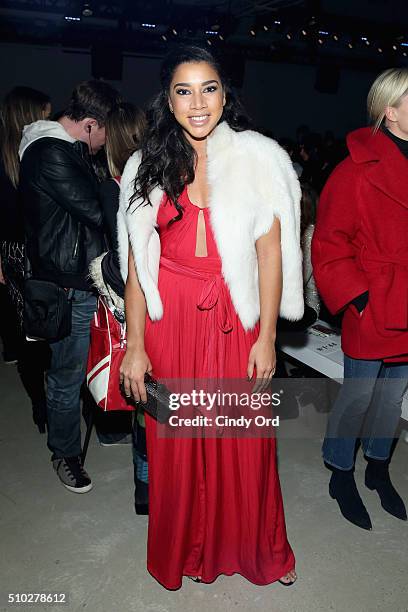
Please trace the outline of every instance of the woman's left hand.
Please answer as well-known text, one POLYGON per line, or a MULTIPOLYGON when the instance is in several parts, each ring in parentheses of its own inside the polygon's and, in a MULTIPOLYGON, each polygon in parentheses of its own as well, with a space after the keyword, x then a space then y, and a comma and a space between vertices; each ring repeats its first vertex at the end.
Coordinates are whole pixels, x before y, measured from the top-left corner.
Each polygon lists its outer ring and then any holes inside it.
POLYGON ((276 356, 275 345, 272 340, 264 340, 259 338, 252 347, 250 352, 247 371, 248 379, 251 380, 253 376, 254 370, 256 367, 256 382, 252 390, 253 393, 258 393, 264 391, 270 383, 275 372, 276 366, 276 356))

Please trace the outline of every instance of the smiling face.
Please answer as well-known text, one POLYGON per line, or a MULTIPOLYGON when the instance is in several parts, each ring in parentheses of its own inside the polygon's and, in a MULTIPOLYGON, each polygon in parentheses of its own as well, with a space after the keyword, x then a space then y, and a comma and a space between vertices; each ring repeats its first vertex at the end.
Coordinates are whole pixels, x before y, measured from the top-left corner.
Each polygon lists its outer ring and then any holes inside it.
POLYGON ((219 74, 211 65, 206 62, 181 63, 175 70, 169 89, 169 106, 177 122, 181 125, 187 138, 193 145, 195 141, 203 140, 211 133, 218 123, 222 115, 225 102, 225 95, 219 74))

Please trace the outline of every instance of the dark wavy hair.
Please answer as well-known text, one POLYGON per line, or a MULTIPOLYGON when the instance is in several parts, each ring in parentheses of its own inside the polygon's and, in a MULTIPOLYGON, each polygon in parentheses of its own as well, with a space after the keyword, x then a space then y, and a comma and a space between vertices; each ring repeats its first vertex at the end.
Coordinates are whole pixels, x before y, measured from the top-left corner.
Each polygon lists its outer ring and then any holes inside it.
POLYGON ((241 104, 234 93, 220 64, 208 50, 197 46, 181 46, 167 55, 161 66, 161 90, 149 106, 147 113, 148 125, 141 148, 142 154, 141 161, 134 184, 134 193, 130 200, 129 209, 136 200, 142 200, 142 204, 151 205, 150 195, 155 186, 159 186, 166 194, 179 213, 171 222, 181 219, 183 211, 178 199, 186 184, 194 182, 197 154, 185 136, 183 130, 170 111, 168 101, 170 83, 179 64, 205 62, 214 68, 219 76, 225 92, 226 101, 220 121, 225 121, 234 131, 243 131, 250 128, 250 122, 241 104))

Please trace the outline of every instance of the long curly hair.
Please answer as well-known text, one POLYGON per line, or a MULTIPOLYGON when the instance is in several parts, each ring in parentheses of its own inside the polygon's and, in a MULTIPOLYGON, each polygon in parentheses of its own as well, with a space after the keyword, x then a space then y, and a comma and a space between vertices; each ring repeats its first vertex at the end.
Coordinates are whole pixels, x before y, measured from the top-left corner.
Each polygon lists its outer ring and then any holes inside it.
POLYGON ((220 121, 225 121, 234 131, 243 131, 250 128, 250 122, 241 104, 232 89, 218 61, 209 51, 197 46, 182 46, 168 54, 162 63, 160 76, 161 80, 161 90, 149 106, 147 113, 148 126, 141 147, 141 161, 134 183, 134 192, 130 200, 129 208, 137 201, 141 202, 135 208, 142 205, 151 205, 150 196, 153 189, 158 186, 163 190, 179 214, 170 223, 182 219, 183 209, 178 200, 186 184, 194 182, 197 154, 185 136, 183 130, 170 111, 168 103, 169 89, 175 71, 179 65, 185 63, 206 62, 218 73, 225 92, 226 101, 220 121))

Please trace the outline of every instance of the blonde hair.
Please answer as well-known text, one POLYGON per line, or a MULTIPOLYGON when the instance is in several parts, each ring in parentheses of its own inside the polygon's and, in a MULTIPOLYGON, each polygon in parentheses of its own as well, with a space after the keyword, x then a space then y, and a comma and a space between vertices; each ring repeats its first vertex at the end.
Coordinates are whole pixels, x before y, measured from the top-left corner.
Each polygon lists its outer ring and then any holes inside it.
POLYGON ((373 128, 374 132, 378 130, 384 120, 386 107, 398 107, 401 102, 402 97, 408 93, 408 68, 391 68, 381 73, 376 79, 372 85, 368 94, 367 101, 367 107, 369 119, 373 124, 373 128))
POLYGON ((50 102, 49 96, 30 87, 20 87, 16 87, 5 97, 1 113, 1 154, 6 174, 15 188, 18 186, 19 174, 19 165, 18 150, 22 136, 23 127, 43 118, 46 107, 50 102))
POLYGON ((141 142, 146 126, 145 114, 141 110, 130 103, 121 103, 113 110, 108 114, 105 125, 106 133, 106 143, 105 145, 109 170, 112 177, 119 176, 123 173, 124 166, 131 155, 140 148, 141 142))

